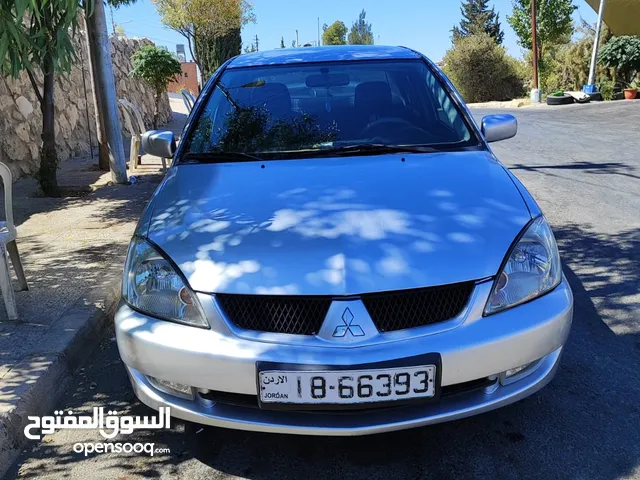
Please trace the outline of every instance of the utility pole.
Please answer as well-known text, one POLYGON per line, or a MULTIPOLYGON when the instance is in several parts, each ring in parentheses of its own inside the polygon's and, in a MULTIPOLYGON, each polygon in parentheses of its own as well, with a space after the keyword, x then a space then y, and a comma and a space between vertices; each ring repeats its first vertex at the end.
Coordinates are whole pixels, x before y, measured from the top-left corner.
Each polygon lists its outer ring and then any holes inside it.
POLYGON ((106 133, 101 117, 102 109, 100 103, 100 98, 97 89, 97 78, 98 74, 96 70, 97 61, 95 57, 95 48, 90 44, 89 35, 89 25, 85 13, 85 29, 87 44, 87 56, 89 65, 89 69, 96 126, 96 130, 98 151, 98 161, 99 169, 103 171, 109 171, 109 151, 106 133))
POLYGON ((537 44, 537 30, 536 11, 535 0, 531 0, 531 20, 532 42, 533 71, 533 89, 531 93, 531 99, 532 103, 540 103, 541 97, 539 88, 538 69, 538 52, 539 52, 537 44))
POLYGON ((299 33, 297 29, 296 32, 296 47, 299 47, 300 46, 299 41, 299 33))
POLYGON ((109 165, 113 182, 121 184, 127 183, 126 163, 124 153, 115 86, 107 27, 105 8, 102 1, 96 1, 91 16, 86 17, 87 37, 90 52, 89 57, 92 66, 91 70, 93 78, 95 96, 97 97, 96 108, 100 120, 98 132, 104 131, 108 147, 109 165))
POLYGON ((320 27, 320 19, 318 16, 317 21, 317 45, 320 46, 321 44, 320 27))

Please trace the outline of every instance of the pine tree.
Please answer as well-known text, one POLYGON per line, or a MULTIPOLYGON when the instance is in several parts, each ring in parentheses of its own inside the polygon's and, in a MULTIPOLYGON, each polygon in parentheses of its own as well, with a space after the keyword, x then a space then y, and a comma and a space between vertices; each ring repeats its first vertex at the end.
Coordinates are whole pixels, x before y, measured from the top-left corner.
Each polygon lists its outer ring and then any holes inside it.
POLYGON ((462 19, 459 26, 454 26, 452 30, 454 42, 462 37, 467 37, 475 33, 484 32, 491 36, 495 40, 498 45, 502 44, 504 36, 499 19, 499 14, 495 12, 495 7, 489 9, 488 0, 463 0, 461 8, 462 19))
POLYGON ((374 37, 371 23, 366 22, 366 11, 363 9, 359 16, 357 21, 353 23, 353 24, 348 36, 348 43, 351 45, 374 45, 374 37))
POLYGON ((284 37, 282 37, 281 40, 280 48, 282 49, 286 48, 285 46, 284 37))

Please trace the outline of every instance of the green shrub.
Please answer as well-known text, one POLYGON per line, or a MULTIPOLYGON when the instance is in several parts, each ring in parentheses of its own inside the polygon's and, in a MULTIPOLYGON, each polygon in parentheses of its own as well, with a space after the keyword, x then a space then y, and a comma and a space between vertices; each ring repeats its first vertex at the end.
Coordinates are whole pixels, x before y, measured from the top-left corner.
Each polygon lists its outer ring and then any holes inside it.
MULTIPOLYGON (((572 90, 571 82, 567 82, 561 72, 561 57, 564 46, 560 45, 549 45, 538 63, 539 72, 539 87, 542 91, 547 93, 559 90, 572 90)), ((531 64, 532 56, 530 51, 527 55, 527 59, 531 64)))
POLYGON ((517 77, 521 82, 523 86, 525 93, 529 91, 532 87, 533 76, 533 72, 532 63, 527 61, 524 59, 520 59, 507 55, 506 58, 509 63, 513 69, 517 77))
POLYGON ((445 71, 460 92, 467 103, 497 100, 508 100, 525 95, 525 88, 524 79, 521 75, 525 68, 519 66, 516 59, 508 56, 504 48, 500 46, 488 35, 484 33, 458 39, 446 53, 444 59, 445 71))
POLYGON ((604 81, 597 87, 603 99, 607 101, 613 100, 614 96, 615 83, 612 81, 604 81))

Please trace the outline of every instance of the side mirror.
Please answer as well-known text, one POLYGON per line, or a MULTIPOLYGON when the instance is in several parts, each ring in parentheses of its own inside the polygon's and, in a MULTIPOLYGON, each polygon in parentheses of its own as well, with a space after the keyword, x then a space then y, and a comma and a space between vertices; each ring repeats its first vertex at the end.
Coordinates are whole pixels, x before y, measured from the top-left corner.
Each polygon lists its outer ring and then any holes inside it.
POLYGON ((516 135, 518 127, 517 119, 513 115, 507 114, 496 114, 483 117, 481 127, 482 133, 488 143, 504 140, 514 137, 516 135))
POLYGON ((176 144, 173 132, 164 130, 152 130, 144 133, 142 136, 141 142, 143 151, 148 154, 163 158, 172 158, 176 150, 176 144))

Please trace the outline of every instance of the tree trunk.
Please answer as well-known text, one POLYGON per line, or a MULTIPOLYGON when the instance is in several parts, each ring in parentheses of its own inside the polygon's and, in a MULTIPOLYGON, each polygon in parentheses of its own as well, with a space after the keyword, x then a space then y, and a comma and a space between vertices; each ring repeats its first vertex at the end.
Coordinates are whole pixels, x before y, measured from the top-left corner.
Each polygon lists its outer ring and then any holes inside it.
POLYGON ((153 129, 155 130, 159 129, 158 128, 159 110, 162 93, 156 92, 155 101, 155 105, 153 121, 153 129))
POLYGON ((44 76, 42 102, 41 100, 41 110, 43 117, 42 135, 41 133, 42 142, 40 166, 37 176, 40 186, 46 196, 58 196, 58 185, 57 176, 58 160, 55 143, 54 114, 54 75, 53 60, 50 53, 46 53, 44 59, 43 66, 44 76))

